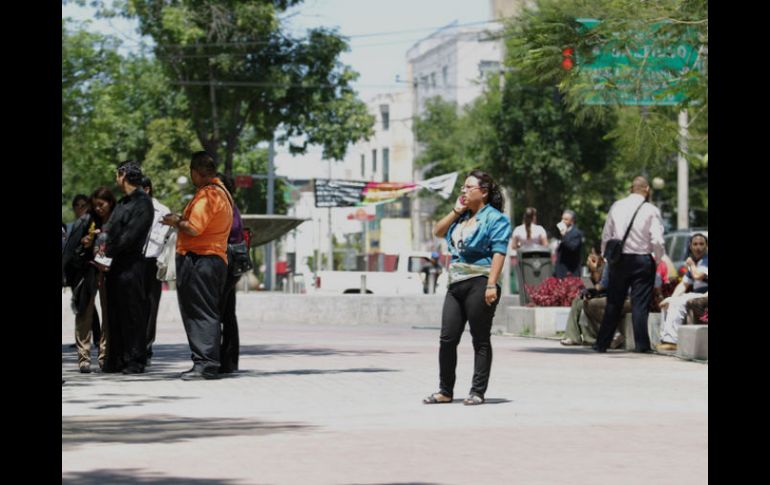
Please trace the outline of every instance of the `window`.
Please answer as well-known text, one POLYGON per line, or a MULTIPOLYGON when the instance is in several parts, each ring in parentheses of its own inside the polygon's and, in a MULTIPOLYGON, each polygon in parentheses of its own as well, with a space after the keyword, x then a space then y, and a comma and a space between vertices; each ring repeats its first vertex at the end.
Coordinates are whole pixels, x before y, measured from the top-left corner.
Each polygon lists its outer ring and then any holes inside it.
POLYGON ((434 88, 436 88, 436 76, 435 72, 430 74, 431 83, 431 87, 434 88))
POLYGON ((428 77, 426 76, 422 76, 420 79, 420 85, 425 89, 427 89, 429 86, 428 81, 428 77))
POLYGON ((500 72, 500 63, 496 61, 481 61, 478 66, 479 70, 479 77, 484 78, 489 75, 494 74, 500 72))
POLYGON ((361 177, 364 178, 365 176, 365 155, 363 154, 361 154, 361 177))
POLYGON ((383 148, 382 152, 383 164, 383 181, 387 182, 388 180, 389 182, 389 148, 383 148))
POLYGON ((389 129, 389 105, 385 104, 384 105, 380 105, 380 110, 382 121, 382 127, 384 131, 390 130, 389 129))
POLYGON ((442 74, 443 84, 444 86, 448 86, 448 67, 446 66, 445 65, 442 69, 442 74))
POLYGON ((372 172, 375 173, 376 173, 377 169, 377 150, 375 149, 373 150, 372 151, 372 172))

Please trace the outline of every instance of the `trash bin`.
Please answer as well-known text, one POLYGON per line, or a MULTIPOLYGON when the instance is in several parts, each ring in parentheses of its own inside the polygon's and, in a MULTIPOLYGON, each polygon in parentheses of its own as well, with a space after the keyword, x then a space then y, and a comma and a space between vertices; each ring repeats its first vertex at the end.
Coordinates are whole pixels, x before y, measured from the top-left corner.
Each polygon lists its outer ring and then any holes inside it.
POLYGON ((517 279, 520 305, 525 305, 530 302, 530 297, 526 290, 526 286, 536 286, 549 277, 553 275, 553 266, 550 247, 537 245, 532 247, 518 249, 517 279))

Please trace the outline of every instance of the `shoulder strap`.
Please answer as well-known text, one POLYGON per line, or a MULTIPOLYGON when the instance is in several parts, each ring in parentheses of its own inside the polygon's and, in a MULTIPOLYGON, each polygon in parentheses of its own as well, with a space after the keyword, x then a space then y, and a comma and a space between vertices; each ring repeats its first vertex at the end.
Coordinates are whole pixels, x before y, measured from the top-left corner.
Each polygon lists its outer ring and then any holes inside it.
POLYGON ((228 190, 220 185, 221 184, 214 183, 212 182, 201 188, 204 188, 210 186, 215 186, 222 190, 224 192, 228 199, 231 205, 231 208, 234 207, 234 202, 231 195, 228 190))
POLYGON ((647 201, 643 201, 636 210, 631 220, 623 238, 621 247, 624 245, 627 238, 633 225, 633 223, 637 214, 641 207, 647 201))

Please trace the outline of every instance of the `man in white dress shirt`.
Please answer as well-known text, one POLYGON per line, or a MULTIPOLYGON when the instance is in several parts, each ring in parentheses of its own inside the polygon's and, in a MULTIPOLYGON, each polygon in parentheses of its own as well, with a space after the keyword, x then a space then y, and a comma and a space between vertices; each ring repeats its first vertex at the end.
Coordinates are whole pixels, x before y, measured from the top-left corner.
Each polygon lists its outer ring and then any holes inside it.
POLYGON ((598 352, 606 352, 611 342, 617 326, 625 297, 631 287, 632 319, 636 352, 650 352, 651 348, 647 325, 649 309, 655 280, 656 261, 660 260, 664 253, 663 227, 659 210, 648 202, 650 195, 650 187, 648 181, 641 175, 632 180, 631 195, 614 203, 610 210, 603 230, 601 247, 603 255, 608 240, 613 239, 622 240, 635 212, 639 209, 623 247, 620 261, 613 265, 610 272, 607 305, 597 339, 593 349, 598 352))
POLYGON ((149 306, 147 332, 147 366, 151 364, 152 346, 156 337, 157 317, 162 289, 162 282, 157 279, 157 259, 163 247, 166 236, 171 227, 160 223, 164 215, 170 213, 170 209, 161 203, 152 194, 152 180, 145 175, 142 180, 142 186, 145 192, 152 197, 154 212, 153 222, 145 244, 144 254, 146 263, 144 276, 147 299, 149 306))

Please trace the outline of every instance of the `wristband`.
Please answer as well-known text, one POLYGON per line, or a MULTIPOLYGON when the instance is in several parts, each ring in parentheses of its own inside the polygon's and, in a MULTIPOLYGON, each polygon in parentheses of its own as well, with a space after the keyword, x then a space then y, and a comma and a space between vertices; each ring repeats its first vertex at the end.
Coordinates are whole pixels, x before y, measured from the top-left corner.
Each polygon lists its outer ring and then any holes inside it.
POLYGON ((498 287, 495 285, 487 285, 486 288, 489 289, 495 289, 498 287))

